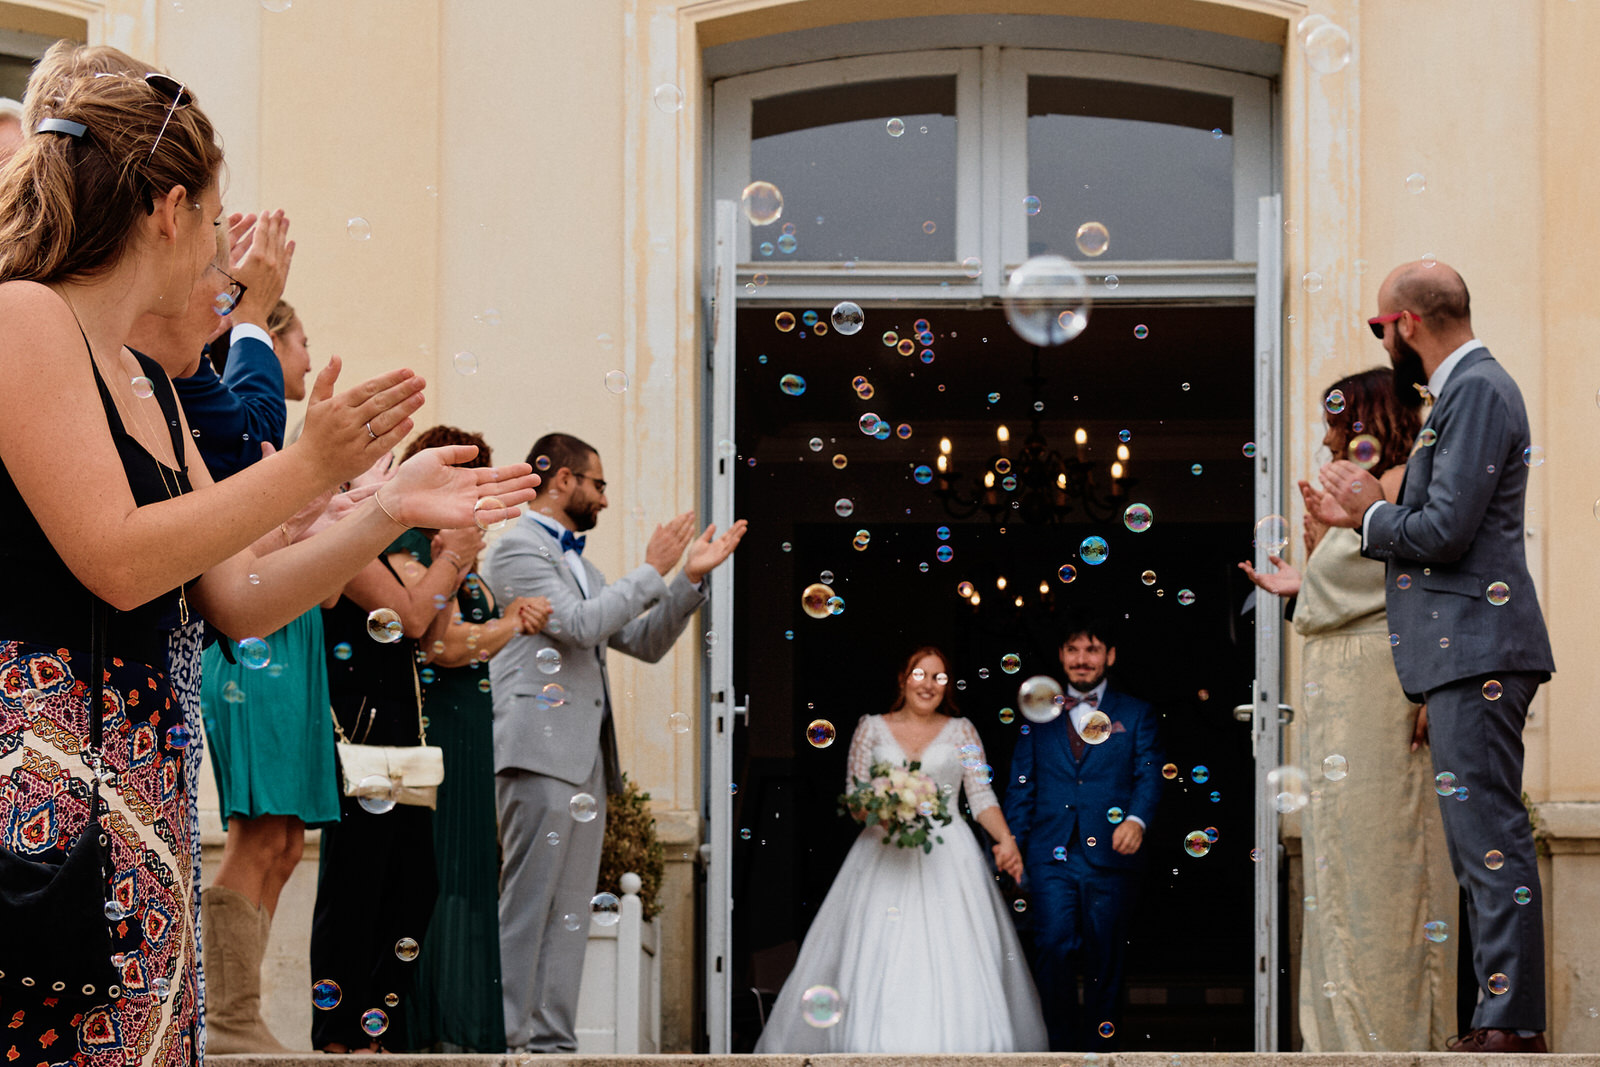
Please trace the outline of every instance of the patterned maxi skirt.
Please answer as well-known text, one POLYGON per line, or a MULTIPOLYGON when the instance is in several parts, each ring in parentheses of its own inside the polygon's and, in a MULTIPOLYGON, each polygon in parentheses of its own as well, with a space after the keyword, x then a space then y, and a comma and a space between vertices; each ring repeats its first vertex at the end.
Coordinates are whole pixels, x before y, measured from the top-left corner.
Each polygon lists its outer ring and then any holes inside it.
MULTIPOLYGON (((94 818, 107 830, 114 873, 106 895, 124 916, 112 922, 113 960, 120 963, 124 995, 86 1010, 65 1008, 46 995, 0 997, 0 1054, 7 1067, 72 1064, 82 1067, 176 1067, 199 1063, 201 1019, 196 912, 196 835, 190 741, 201 733, 165 670, 112 658, 105 665, 104 758, 114 774, 101 783, 98 805, 91 812, 93 779, 82 752, 88 735, 89 681, 78 676, 88 665, 87 653, 0 640, 0 845, 34 860, 60 860, 94 818)), ((192 628, 174 635, 174 666, 187 679, 199 652, 192 628)))

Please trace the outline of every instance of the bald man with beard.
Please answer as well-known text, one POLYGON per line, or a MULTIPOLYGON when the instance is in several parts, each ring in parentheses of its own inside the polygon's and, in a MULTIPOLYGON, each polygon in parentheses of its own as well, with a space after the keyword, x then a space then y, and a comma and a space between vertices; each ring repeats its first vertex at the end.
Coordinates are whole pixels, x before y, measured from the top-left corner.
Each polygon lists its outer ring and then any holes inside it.
POLYGON ((1397 503, 1386 503, 1376 478, 1347 459, 1329 463, 1319 473, 1322 489, 1308 492, 1309 507, 1326 522, 1362 530, 1362 555, 1386 562, 1386 606, 1397 673, 1409 698, 1421 707, 1414 735, 1430 744, 1434 772, 1440 776, 1440 804, 1452 868, 1466 895, 1479 997, 1471 1030, 1448 1041, 1448 1050, 1475 1052, 1545 1052, 1546 1003, 1541 889, 1529 817, 1521 801, 1524 754, 1522 735, 1530 701, 1554 669, 1548 636, 1524 553, 1524 520, 1530 434, 1525 406, 1517 385, 1472 332, 1469 292, 1459 273, 1444 264, 1414 262, 1397 267, 1379 287, 1378 314, 1368 321, 1393 363, 1397 390, 1423 389, 1435 400, 1410 457, 1397 503))

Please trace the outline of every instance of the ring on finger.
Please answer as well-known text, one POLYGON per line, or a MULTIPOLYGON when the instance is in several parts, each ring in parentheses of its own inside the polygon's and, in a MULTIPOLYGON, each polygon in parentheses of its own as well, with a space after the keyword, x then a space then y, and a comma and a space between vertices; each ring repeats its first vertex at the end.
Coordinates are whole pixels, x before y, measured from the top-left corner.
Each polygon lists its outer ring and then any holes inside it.
POLYGON ((378 439, 378 435, 373 431, 370 421, 365 424, 365 428, 371 439, 376 440, 378 439))

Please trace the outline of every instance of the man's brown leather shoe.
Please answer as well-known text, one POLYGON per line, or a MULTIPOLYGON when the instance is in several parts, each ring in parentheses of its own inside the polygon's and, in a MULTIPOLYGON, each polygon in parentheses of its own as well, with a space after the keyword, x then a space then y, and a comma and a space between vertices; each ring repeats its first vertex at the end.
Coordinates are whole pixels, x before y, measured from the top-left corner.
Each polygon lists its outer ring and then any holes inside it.
POLYGON ((1549 1051, 1542 1032, 1526 1038, 1519 1036, 1515 1030, 1479 1028, 1449 1039, 1446 1044, 1446 1050, 1456 1052, 1485 1053, 1545 1053, 1549 1051))

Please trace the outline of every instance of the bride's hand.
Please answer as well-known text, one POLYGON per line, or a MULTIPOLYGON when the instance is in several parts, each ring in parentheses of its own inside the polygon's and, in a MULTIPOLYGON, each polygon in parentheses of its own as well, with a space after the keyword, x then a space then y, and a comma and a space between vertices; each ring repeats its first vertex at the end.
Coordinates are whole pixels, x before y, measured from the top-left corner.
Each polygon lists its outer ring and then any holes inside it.
POLYGON ((392 478, 376 494, 381 505, 399 522, 408 526, 444 529, 478 526, 485 527, 517 517, 519 505, 532 499, 540 479, 525 462, 490 468, 463 468, 456 465, 472 459, 478 450, 469 444, 425 449, 401 464, 392 478), (499 506, 478 507, 479 503, 493 497, 499 506))
POLYGON ((1014 838, 1009 836, 1004 840, 993 845, 993 853, 997 869, 1007 874, 1014 880, 1020 882, 1023 872, 1023 865, 1021 856, 1014 838))

